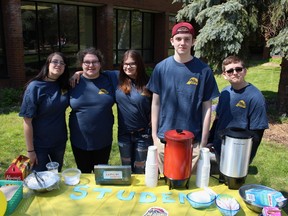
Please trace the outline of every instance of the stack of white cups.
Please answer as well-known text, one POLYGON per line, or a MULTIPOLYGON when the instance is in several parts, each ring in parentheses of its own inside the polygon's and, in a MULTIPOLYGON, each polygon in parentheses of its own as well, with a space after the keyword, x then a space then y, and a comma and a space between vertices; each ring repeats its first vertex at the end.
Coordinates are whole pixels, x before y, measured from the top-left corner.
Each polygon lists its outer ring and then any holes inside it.
POLYGON ((145 183, 147 187, 156 187, 158 182, 158 168, 157 151, 157 147, 153 145, 148 147, 147 157, 145 171, 145 183))

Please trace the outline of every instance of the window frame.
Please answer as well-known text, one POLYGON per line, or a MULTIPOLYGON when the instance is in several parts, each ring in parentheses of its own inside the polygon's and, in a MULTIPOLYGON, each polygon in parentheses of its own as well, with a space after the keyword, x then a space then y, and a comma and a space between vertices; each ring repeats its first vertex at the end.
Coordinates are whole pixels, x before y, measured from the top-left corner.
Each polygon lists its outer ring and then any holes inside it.
POLYGON ((140 53, 143 57, 145 52, 150 51, 151 55, 150 61, 144 60, 145 63, 153 63, 154 55, 154 25, 153 25, 155 18, 154 13, 145 12, 126 9, 121 9, 115 8, 113 9, 114 17, 113 21, 115 25, 114 28, 115 29, 113 42, 113 55, 114 57, 113 66, 116 67, 121 63, 122 57, 125 51, 129 49, 134 49, 140 52, 140 53), (129 19, 128 23, 129 23, 128 43, 128 47, 126 48, 119 48, 118 46, 119 36, 118 32, 119 26, 119 13, 120 11, 124 11, 129 13, 129 19), (141 29, 142 29, 141 36, 140 48, 137 48, 133 47, 132 42, 132 36, 133 32, 132 25, 132 16, 133 12, 141 13, 142 24, 141 29), (147 21, 146 22, 145 14, 149 14, 151 18, 150 21, 151 32, 150 33, 150 39, 151 43, 150 48, 144 48, 144 38, 148 36, 146 35, 145 37, 145 31, 144 27, 147 21))

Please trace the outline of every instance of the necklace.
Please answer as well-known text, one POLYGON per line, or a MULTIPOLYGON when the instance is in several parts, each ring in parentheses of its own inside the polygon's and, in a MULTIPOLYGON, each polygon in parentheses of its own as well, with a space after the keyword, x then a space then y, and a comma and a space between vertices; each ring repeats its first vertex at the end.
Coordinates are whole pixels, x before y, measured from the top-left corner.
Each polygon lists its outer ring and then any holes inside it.
POLYGON ((47 79, 49 79, 54 81, 58 80, 53 78, 52 78, 47 75, 47 77, 46 75, 47 79))

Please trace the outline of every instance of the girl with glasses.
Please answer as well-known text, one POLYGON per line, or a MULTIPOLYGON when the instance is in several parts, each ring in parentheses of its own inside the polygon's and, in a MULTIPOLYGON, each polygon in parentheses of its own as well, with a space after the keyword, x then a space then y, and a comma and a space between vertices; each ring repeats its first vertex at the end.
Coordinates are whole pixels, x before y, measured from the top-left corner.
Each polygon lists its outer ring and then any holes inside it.
POLYGON ((145 164, 147 155, 148 147, 153 144, 151 133, 151 109, 152 93, 145 87, 149 79, 145 69, 144 63, 140 54, 134 50, 129 50, 124 53, 122 63, 120 64, 119 83, 116 92, 116 100, 118 111, 118 142, 122 165, 131 165, 132 172, 137 174, 145 172, 145 164))
POLYGON ((61 171, 62 167, 67 138, 67 130, 65 116, 65 112, 69 102, 68 92, 69 84, 69 73, 65 56, 59 52, 55 52, 48 56, 44 65, 38 75, 30 80, 26 85, 22 103, 20 110, 19 116, 23 117, 24 121, 23 125, 28 157, 30 158, 30 163, 33 169, 37 171, 42 171, 47 170, 46 165, 49 161, 49 156, 52 161, 59 162, 59 166, 58 170, 61 171))
POLYGON ((80 169, 82 173, 91 173, 94 169, 94 165, 103 164, 108 164, 110 154, 112 145, 112 135, 114 120, 112 109, 115 102, 115 90, 117 83, 118 73, 115 71, 104 71, 103 68, 104 61, 102 53, 94 48, 92 47, 79 52, 78 55, 78 60, 82 68, 82 72, 79 72, 80 77, 77 85, 70 90, 70 104, 71 110, 69 118, 70 138, 74 156, 78 169, 80 169))
MULTIPOLYGON (((143 60, 140 54, 134 50, 129 50, 124 53, 123 59, 120 65, 119 73, 119 77, 117 77, 117 85, 115 93, 115 99, 117 104, 118 114, 118 142, 122 165, 131 165, 132 173, 144 173, 148 147, 153 144, 151 134, 151 92, 146 87, 147 82, 148 84, 149 77, 146 73, 143 60)), ((85 72, 85 67, 94 67, 95 69, 101 65, 101 57, 90 59, 85 58, 83 70, 75 73, 70 85, 78 87, 79 86, 74 84, 79 82, 79 76, 84 76, 85 72)), ((103 121, 99 123, 95 121, 95 123, 100 125, 103 121)), ((77 136, 74 132, 72 136, 77 136)), ((85 163, 85 159, 82 159, 83 163, 85 163)))

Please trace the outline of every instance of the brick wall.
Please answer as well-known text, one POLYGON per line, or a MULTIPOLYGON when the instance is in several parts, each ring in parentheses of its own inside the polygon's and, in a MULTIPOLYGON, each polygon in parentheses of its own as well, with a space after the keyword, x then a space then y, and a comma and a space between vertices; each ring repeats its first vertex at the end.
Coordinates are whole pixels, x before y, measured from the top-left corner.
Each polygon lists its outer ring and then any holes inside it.
POLYGON ((21 0, 1 0, 2 7, 3 19, 4 34, 6 57, 7 61, 8 79, 1 80, 0 85, 7 87, 18 87, 22 86, 26 81, 24 70, 24 51, 22 33, 21 9, 21 0))

